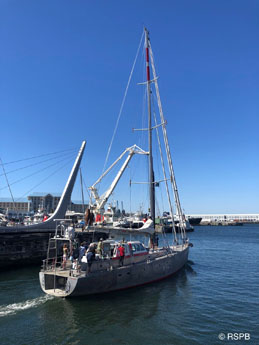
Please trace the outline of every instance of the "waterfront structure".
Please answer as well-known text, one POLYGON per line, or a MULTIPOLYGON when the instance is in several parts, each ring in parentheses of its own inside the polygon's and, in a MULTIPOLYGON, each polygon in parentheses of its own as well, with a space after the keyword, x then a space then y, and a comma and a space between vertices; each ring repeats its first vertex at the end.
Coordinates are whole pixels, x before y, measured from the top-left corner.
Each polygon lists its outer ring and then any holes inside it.
MULTIPOLYGON (((48 213, 53 213, 57 206, 60 200, 61 196, 61 194, 57 194, 53 193, 52 194, 48 193, 33 193, 32 195, 28 196, 28 198, 31 202, 33 211, 35 212, 40 208, 41 208, 48 213)), ((70 201, 68 205, 68 209, 69 211, 80 212, 85 212, 85 211, 88 206, 89 205, 84 205, 80 203, 77 203, 70 201)))
POLYGON ((28 200, 30 200, 32 205, 32 208, 34 212, 37 212, 40 207, 48 213, 53 213, 56 208, 58 204, 61 197, 61 194, 54 194, 46 193, 48 194, 42 193, 32 193, 34 194, 28 196, 28 200))
POLYGON ((70 211, 78 213, 85 213, 86 209, 90 206, 88 204, 84 204, 77 202, 73 202, 71 201, 68 206, 68 211, 70 211))
POLYGON ((193 217, 197 218, 200 217, 202 218, 201 223, 213 222, 236 221, 246 223, 259 223, 259 213, 249 214, 239 214, 236 213, 232 214, 190 214, 186 215, 188 219, 189 217, 193 217))
POLYGON ((12 226, 0 226, 0 268, 4 267, 6 268, 12 265, 22 265, 26 263, 30 263, 34 260, 40 260, 47 248, 50 234, 55 233, 56 221, 58 219, 64 219, 69 202, 70 201, 73 188, 79 168, 85 147, 86 143, 87 142, 83 141, 70 174, 55 212, 47 219, 43 222, 26 225, 16 224, 12 226))
MULTIPOLYGON (((10 198, 0 198, 0 209, 5 210, 3 211, 11 217, 15 215, 22 216, 30 214, 37 211, 41 209, 48 213, 53 213, 55 209, 56 209, 61 197, 61 194, 39 193, 34 193, 26 198, 20 198, 15 202, 10 198)), ((89 204, 83 204, 78 202, 74 202, 70 201, 68 205, 68 211, 80 212, 84 213, 89 204)))
POLYGON ((27 198, 21 198, 14 202, 13 201, 11 198, 1 198, 0 201, 0 208, 5 211, 5 213, 11 216, 17 215, 20 216, 26 215, 32 212, 32 203, 31 201, 26 199, 27 198))

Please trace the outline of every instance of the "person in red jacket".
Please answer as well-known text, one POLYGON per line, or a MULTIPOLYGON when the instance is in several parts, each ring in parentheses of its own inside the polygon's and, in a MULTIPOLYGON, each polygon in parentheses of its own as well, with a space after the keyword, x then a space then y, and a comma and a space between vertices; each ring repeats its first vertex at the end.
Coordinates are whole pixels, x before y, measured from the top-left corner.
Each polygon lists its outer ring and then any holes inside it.
POLYGON ((124 247, 119 243, 118 247, 119 259, 119 266, 123 266, 125 251, 124 247))

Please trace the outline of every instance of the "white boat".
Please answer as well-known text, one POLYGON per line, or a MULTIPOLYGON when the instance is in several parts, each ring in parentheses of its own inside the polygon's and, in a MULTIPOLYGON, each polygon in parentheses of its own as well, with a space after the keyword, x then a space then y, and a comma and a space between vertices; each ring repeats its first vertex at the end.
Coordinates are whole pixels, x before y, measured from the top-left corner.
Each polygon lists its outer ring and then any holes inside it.
POLYGON ((0 213, 0 226, 6 226, 8 224, 8 220, 5 214, 0 213))
MULTIPOLYGON (((180 223, 180 234, 176 234, 173 221, 174 240, 172 244, 159 248, 154 231, 155 207, 155 184, 153 167, 152 146, 152 131, 158 127, 162 128, 168 163, 169 179, 165 176, 164 180, 170 205, 170 213, 173 220, 172 202, 170 202, 168 180, 171 181, 177 207, 177 213, 182 220, 182 214, 178 192, 176 184, 166 130, 166 122, 163 115, 153 57, 148 31, 144 29, 145 43, 147 80, 145 83, 147 90, 149 124, 148 128, 149 151, 145 152, 135 145, 129 148, 119 157, 117 161, 122 157, 124 153, 129 153, 127 158, 108 190, 100 198, 97 192, 96 185, 115 164, 114 162, 91 188, 95 201, 95 211, 101 211, 118 182, 129 161, 135 153, 149 155, 149 175, 150 217, 140 229, 129 230, 112 226, 90 226, 87 230, 94 231, 99 229, 110 234, 120 234, 123 240, 119 241, 125 252, 123 266, 119 266, 119 256, 116 249, 119 243, 111 239, 103 242, 103 248, 102 255, 98 255, 91 265, 91 271, 88 269, 90 265, 83 262, 79 263, 68 259, 69 255, 73 256, 73 249, 68 256, 66 248, 73 248, 73 236, 69 235, 69 231, 65 231, 63 235, 57 231, 55 236, 51 239, 47 257, 39 274, 40 283, 43 291, 48 294, 59 297, 70 297, 102 293, 129 288, 157 281, 168 277, 174 274, 182 268, 188 260, 189 244, 182 221, 180 223), (161 123, 159 126, 153 126, 151 118, 151 83, 154 83, 159 106, 161 123), (150 244, 148 248, 142 242, 127 240, 125 235, 144 234, 150 237, 150 244), (153 79, 150 78, 150 62, 152 67, 153 79), (65 261, 61 258, 65 250, 65 261)), ((88 247, 89 252, 94 252, 94 243, 88 247)), ((164 160, 162 164, 164 169, 164 160)))
POLYGON ((187 232, 192 232, 194 231, 194 227, 190 224, 189 220, 183 215, 182 221, 181 219, 178 215, 174 215, 173 220, 174 218, 174 222, 173 222, 172 221, 172 217, 169 215, 164 215, 161 219, 160 217, 161 226, 163 226, 166 233, 172 232, 173 227, 173 223, 174 223, 174 225, 176 232, 181 232, 181 226, 184 227, 186 233, 187 232))

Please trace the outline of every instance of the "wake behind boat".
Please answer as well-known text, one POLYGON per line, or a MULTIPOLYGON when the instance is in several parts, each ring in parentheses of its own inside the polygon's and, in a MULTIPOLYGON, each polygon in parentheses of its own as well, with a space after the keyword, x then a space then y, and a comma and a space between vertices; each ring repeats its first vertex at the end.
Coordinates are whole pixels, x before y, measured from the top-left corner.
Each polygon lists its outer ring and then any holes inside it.
MULTIPOLYGON (((87 258, 83 260, 83 255, 75 259, 74 254, 76 247, 73 237, 74 229, 70 227, 61 232, 57 231, 54 237, 50 240, 47 257, 39 274, 40 283, 43 291, 48 294, 59 297, 71 297, 108 292, 137 286, 160 280, 172 275, 182 268, 188 260, 189 244, 185 231, 186 224, 182 211, 171 158, 166 127, 166 122, 163 114, 153 56, 148 31, 144 30, 145 37, 146 71, 147 79, 145 83, 147 92, 148 114, 148 129, 142 129, 148 131, 148 151, 144 151, 135 145, 125 150, 123 154, 112 164, 90 188, 91 193, 89 213, 87 215, 87 230, 94 233, 97 229, 105 231, 110 235, 115 234, 120 235, 122 239, 116 240, 110 236, 108 240, 98 243, 89 243, 86 254, 87 258), (97 226, 91 224, 93 218, 98 217, 101 221, 105 211, 104 206, 115 188, 132 157, 135 153, 148 156, 149 166, 149 206, 150 212, 148 221, 141 228, 134 230, 129 230, 111 225, 105 226, 101 224, 97 226), (164 235, 165 243, 164 247, 159 247, 155 230, 155 187, 160 182, 165 183, 172 222, 172 228, 174 240, 172 245, 169 245, 164 235), (162 132, 168 166, 167 173, 165 167, 159 136, 157 135, 158 144, 161 155, 161 164, 164 175, 163 181, 156 182, 153 166, 152 143, 152 133, 155 129, 157 134, 158 128, 162 128, 162 132), (129 154, 109 188, 103 195, 99 196, 96 186, 121 158, 125 152, 129 154), (152 125, 151 99, 152 95, 151 87, 154 83, 161 123, 152 125), (135 233, 149 236, 149 247, 145 245, 140 241, 125 240, 127 233, 130 237, 135 233), (180 234, 176 233, 173 215, 173 209, 170 194, 174 195, 179 221, 180 234), (153 79, 150 78, 150 63, 152 68, 153 79), (171 193, 169 189, 169 181, 171 186, 171 193)), ((86 249, 84 243, 80 248, 84 253, 86 249)))

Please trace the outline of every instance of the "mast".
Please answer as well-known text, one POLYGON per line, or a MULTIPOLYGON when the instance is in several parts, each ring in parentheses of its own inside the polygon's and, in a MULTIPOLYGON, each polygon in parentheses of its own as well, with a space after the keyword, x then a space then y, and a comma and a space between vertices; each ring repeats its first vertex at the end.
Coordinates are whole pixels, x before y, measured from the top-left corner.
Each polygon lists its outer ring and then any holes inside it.
POLYGON ((148 132, 149 154, 149 183, 150 205, 150 214, 152 219, 155 225, 155 199, 154 178, 153 164, 152 147, 152 130, 151 109, 151 88, 150 86, 151 82, 150 77, 149 56, 149 34, 147 29, 145 27, 145 40, 146 58, 146 62, 147 83, 147 88, 148 110, 148 132))
MULTIPOLYGON (((185 229, 186 224, 185 221, 180 202, 180 200, 177 186, 173 166, 171 154, 168 141, 168 137, 166 127, 166 123, 164 117, 159 90, 158 85, 156 72, 154 63, 153 54, 151 46, 150 47, 150 52, 152 71, 154 79, 159 110, 162 127, 163 134, 167 157, 170 175, 171 183, 173 191, 175 198, 176 205, 178 216, 179 214, 179 224, 180 226, 182 239, 187 237, 186 236, 185 229)), ((174 224, 173 220, 173 216, 172 209, 171 207, 171 213, 172 221, 174 224)))

